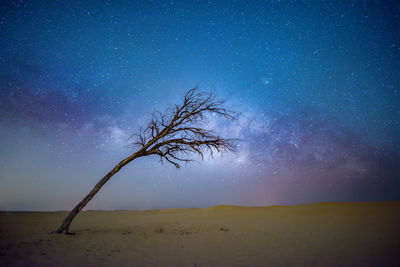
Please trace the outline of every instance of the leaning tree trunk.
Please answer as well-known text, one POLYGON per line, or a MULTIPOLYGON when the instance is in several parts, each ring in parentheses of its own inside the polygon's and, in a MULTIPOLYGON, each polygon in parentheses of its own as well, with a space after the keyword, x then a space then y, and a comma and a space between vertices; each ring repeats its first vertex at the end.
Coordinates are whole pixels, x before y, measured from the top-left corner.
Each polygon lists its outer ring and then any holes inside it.
POLYGON ((52 233, 63 233, 70 234, 69 229, 71 223, 76 216, 86 205, 96 194, 108 180, 124 166, 130 162, 131 161, 140 156, 139 152, 138 152, 123 160, 119 163, 108 173, 97 183, 87 196, 74 207, 68 215, 63 221, 61 225, 51 232, 52 233))

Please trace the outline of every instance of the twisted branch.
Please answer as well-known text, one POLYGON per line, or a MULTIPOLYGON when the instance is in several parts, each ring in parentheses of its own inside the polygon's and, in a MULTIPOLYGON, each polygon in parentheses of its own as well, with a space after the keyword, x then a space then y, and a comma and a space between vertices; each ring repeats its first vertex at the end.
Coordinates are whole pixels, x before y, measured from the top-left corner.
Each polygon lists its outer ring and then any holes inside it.
POLYGON ((204 152, 209 152, 212 158, 215 149, 217 152, 232 151, 237 151, 234 143, 236 139, 226 139, 219 136, 212 131, 203 128, 207 120, 208 116, 213 115, 223 117, 227 119, 236 119, 236 115, 234 112, 224 108, 224 101, 217 100, 213 93, 200 92, 197 85, 195 88, 188 90, 185 94, 182 105, 175 105, 165 114, 158 112, 154 112, 151 121, 145 129, 140 129, 139 133, 132 136, 136 139, 132 144, 139 147, 143 156, 155 154, 159 156, 162 163, 163 159, 172 164, 177 168, 180 168, 180 163, 194 161, 189 157, 193 154, 197 154, 204 160, 204 152))

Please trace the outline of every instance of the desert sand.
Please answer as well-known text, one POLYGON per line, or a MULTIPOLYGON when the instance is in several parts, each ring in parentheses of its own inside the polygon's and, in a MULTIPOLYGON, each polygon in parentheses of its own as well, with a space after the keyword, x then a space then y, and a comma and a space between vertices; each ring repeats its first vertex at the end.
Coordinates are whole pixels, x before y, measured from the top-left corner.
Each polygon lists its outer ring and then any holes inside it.
POLYGON ((78 215, 70 229, 75 235, 49 234, 62 220, 68 212, 0 212, 0 266, 400 266, 400 201, 390 202, 334 203, 322 203, 292 206, 252 207, 222 206, 200 209, 180 209, 137 211, 86 211, 78 215))

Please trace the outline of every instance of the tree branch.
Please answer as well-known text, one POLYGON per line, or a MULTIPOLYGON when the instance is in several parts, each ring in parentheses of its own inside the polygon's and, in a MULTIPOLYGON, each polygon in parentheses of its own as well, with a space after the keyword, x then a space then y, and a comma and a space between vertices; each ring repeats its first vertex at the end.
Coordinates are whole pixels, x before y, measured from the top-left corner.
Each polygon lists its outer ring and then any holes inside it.
POLYGON ((198 154, 203 160, 206 149, 213 157, 214 149, 218 152, 229 151, 236 151, 234 144, 237 139, 228 139, 222 138, 210 130, 204 129, 203 126, 207 120, 209 115, 216 115, 228 119, 236 119, 236 113, 223 107, 225 101, 218 101, 213 93, 200 92, 197 85, 195 88, 188 90, 185 94, 182 105, 175 105, 169 109, 166 113, 156 112, 152 113, 152 119, 145 130, 140 129, 139 134, 135 135, 137 140, 131 144, 139 146, 145 155, 155 154, 160 156, 160 160, 165 159, 176 167, 180 167, 179 162, 189 162, 193 160, 180 157, 179 154, 198 154))

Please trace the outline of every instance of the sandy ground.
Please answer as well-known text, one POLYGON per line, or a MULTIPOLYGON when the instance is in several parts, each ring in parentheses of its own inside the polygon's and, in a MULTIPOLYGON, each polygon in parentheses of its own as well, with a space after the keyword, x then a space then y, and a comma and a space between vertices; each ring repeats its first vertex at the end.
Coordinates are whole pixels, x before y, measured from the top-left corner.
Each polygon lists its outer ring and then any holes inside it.
POLYGON ((86 211, 78 215, 70 229, 75 235, 47 234, 61 222, 67 212, 25 213, 16 213, 4 212, 0 213, 0 266, 400 266, 400 202, 342 203, 323 203, 295 206, 251 207, 220 206, 202 209, 183 209, 140 211, 86 211))

